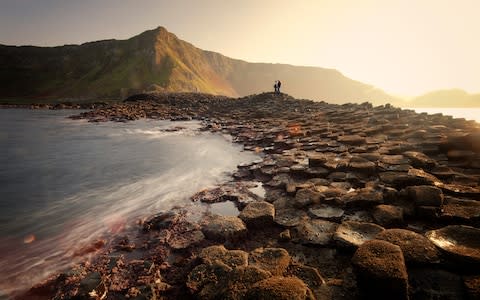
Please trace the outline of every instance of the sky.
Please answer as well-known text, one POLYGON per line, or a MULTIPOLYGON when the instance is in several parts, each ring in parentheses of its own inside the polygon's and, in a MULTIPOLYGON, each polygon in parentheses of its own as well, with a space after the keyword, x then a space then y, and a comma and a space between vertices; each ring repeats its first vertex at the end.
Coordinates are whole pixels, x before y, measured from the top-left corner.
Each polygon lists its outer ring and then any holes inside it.
POLYGON ((163 26, 176 35, 202 49, 218 52, 230 57, 253 62, 285 63, 295 65, 314 66, 337 69, 348 77, 380 88, 393 95, 413 96, 440 89, 460 88, 472 93, 480 91, 480 0, 343 0, 203 0, 0 0, 0 44, 50 46, 81 43, 105 39, 127 39, 149 29, 163 26))

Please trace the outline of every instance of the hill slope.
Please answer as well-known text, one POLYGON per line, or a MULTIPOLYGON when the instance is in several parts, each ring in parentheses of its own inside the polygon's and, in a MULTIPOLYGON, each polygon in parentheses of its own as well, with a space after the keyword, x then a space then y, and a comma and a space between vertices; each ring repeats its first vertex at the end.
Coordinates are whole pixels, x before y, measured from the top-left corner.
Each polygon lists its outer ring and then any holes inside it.
POLYGON ((443 90, 433 91, 420 96, 415 98, 408 102, 409 107, 480 107, 480 94, 470 94, 463 90, 459 89, 451 89, 449 90, 443 90))
POLYGON ((336 102, 370 101, 376 103, 392 102, 397 99, 369 85, 349 79, 336 70, 312 67, 303 67, 281 64, 250 63, 243 61, 229 58, 218 53, 202 50, 178 38, 162 27, 145 32, 127 40, 107 40, 76 45, 69 45, 56 47, 10 46, 0 45, 0 99, 79 99, 124 98, 130 94, 147 91, 168 91, 201 92, 231 96, 241 96, 271 90, 274 80, 279 79, 284 83, 282 90, 297 97, 336 102))

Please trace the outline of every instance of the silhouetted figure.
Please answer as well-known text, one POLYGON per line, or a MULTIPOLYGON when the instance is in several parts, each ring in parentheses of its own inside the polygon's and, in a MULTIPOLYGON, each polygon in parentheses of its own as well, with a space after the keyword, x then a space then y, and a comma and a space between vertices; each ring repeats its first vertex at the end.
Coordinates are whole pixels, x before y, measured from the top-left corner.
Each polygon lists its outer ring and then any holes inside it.
POLYGON ((278 81, 275 81, 274 84, 274 91, 276 95, 278 92, 278 81))
POLYGON ((279 80, 277 80, 277 93, 280 93, 281 83, 281 81, 279 80))

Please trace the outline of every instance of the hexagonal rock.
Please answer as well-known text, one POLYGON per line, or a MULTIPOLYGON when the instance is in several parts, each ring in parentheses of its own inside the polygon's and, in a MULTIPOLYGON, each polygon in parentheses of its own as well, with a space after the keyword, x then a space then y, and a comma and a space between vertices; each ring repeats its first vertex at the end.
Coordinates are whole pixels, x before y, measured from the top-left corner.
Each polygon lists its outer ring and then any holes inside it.
POLYGON ((394 165, 409 164, 410 162, 410 160, 402 155, 383 155, 382 157, 381 155, 380 161, 386 164, 394 165))
POLYGON ((310 154, 308 157, 308 161, 309 167, 323 167, 327 159, 324 155, 320 154, 310 154))
POLYGON ((344 210, 340 208, 327 205, 321 205, 313 207, 312 207, 308 210, 311 215, 317 218, 320 218, 330 220, 339 220, 344 214, 344 210))
POLYGON ((383 193, 375 190, 371 188, 362 188, 346 194, 342 196, 339 200, 339 202, 347 207, 354 207, 358 208, 369 207, 383 203, 383 193))
POLYGON ((306 283, 309 287, 309 288, 314 289, 326 284, 326 280, 322 277, 317 269, 309 266, 297 264, 291 264, 288 269, 288 274, 291 274, 297 277, 306 283))
POLYGON ((248 253, 244 251, 240 250, 228 250, 222 245, 216 245, 205 248, 200 252, 199 257, 202 261, 202 262, 207 264, 211 264, 216 261, 220 261, 230 267, 244 266, 248 265, 248 253))
POLYGON ((444 196, 442 190, 436 187, 425 185, 420 186, 412 186, 405 188, 405 190, 409 197, 414 201, 417 206, 430 206, 439 207, 443 205, 444 196))
POLYGON ((204 223, 202 229, 203 234, 210 240, 215 240, 220 242, 229 241, 234 241, 239 240, 245 238, 247 233, 247 229, 245 225, 241 219, 237 217, 232 216, 228 216, 212 215, 213 216, 208 216, 204 219, 204 223))
POLYGON ((403 155, 409 159, 414 167, 419 168, 424 168, 429 169, 434 167, 437 165, 436 161, 432 159, 423 153, 419 152, 412 151, 408 151, 403 153, 403 155))
POLYGON ((305 211, 296 209, 288 208, 287 209, 277 210, 275 215, 274 222, 279 225, 287 227, 294 227, 298 225, 303 221, 307 219, 308 219, 307 213, 305 211))
POLYGON ((376 169, 376 164, 366 159, 360 158, 361 157, 356 157, 351 159, 348 165, 347 169, 351 171, 359 172, 368 174, 372 174, 375 173, 376 169))
POLYGON ((403 208, 398 206, 390 205, 377 205, 373 210, 372 214, 374 219, 376 223, 385 227, 390 227, 402 225, 404 223, 403 214, 403 208))
POLYGON ((168 238, 168 243, 173 249, 177 250, 186 249, 199 243, 205 239, 205 237, 201 230, 193 230, 192 231, 188 231, 184 233, 179 233, 171 235, 169 239, 168 238))
POLYGON ((290 257, 288 253, 285 249, 279 248, 259 248, 249 253, 249 266, 255 266, 264 270, 268 271, 274 275, 283 275, 289 265, 290 261, 290 257))
POLYGON ((264 299, 287 300, 304 300, 306 299, 311 300, 315 299, 313 294, 303 281, 295 277, 284 277, 277 276, 265 279, 254 284, 247 294, 245 299, 264 299))
POLYGON ((385 241, 377 240, 372 240, 366 242, 358 248, 353 257, 352 262, 357 278, 358 285, 363 295, 368 299, 383 299, 400 300, 408 299, 408 276, 403 255, 400 247, 385 241))
POLYGON ((299 208, 305 207, 314 204, 319 203, 321 198, 321 193, 318 192, 312 189, 301 189, 296 192, 294 205, 299 208))
POLYGON ((379 240, 384 240, 400 247, 402 250, 406 264, 418 265, 433 264, 440 262, 440 253, 433 243, 423 236, 410 230, 400 229, 387 229, 376 236, 375 238, 379 240))
POLYGON ((473 264, 480 264, 480 229, 474 227, 461 225, 450 225, 439 229, 426 232, 426 237, 438 247, 445 252, 453 259, 466 265, 473 264))
POLYGON ((338 225, 334 223, 327 221, 314 219, 316 220, 307 220, 302 222, 297 226, 295 227, 298 241, 304 244, 319 245, 324 246, 330 244, 334 233, 338 225))
POLYGON ((360 145, 365 144, 366 139, 365 138, 358 135, 346 135, 342 136, 338 136, 337 139, 338 142, 350 145, 360 145))
POLYGON ((480 219, 480 201, 471 200, 467 200, 452 198, 447 198, 446 201, 442 208, 442 216, 441 216, 443 220, 450 220, 466 222, 478 222, 480 219))
POLYGON ((336 243, 340 246, 351 248, 355 248, 360 246, 364 243, 375 238, 375 236, 384 230, 384 228, 378 225, 372 223, 352 221, 343 221, 337 229, 334 234, 333 238, 336 243))
POLYGON ((275 210, 274 205, 264 201, 257 202, 252 202, 248 204, 240 213, 239 218, 243 220, 248 227, 259 228, 273 225, 274 216, 275 214, 275 210))

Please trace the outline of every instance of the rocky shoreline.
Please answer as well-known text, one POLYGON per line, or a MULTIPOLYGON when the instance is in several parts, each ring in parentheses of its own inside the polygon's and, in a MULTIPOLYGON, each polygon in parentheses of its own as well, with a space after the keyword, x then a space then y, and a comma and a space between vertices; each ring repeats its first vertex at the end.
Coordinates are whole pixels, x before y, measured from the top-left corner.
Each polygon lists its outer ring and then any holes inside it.
POLYGON ((209 203, 232 202, 239 208, 239 215, 208 215, 198 219, 192 218, 187 208, 177 208, 157 215, 140 225, 137 238, 116 237, 111 247, 100 248, 94 259, 33 288, 18 299, 356 299, 480 299, 480 124, 446 116, 421 114, 387 105, 374 107, 370 103, 337 105, 296 99, 284 94, 265 93, 237 99, 201 94, 143 94, 130 97, 124 103, 105 106, 71 117, 95 122, 113 121, 122 122, 143 118, 178 120, 203 120, 204 130, 228 134, 247 151, 255 151, 261 155, 261 160, 239 166, 231 181, 212 190, 200 191, 191 200, 209 203), (262 182, 265 195, 252 193, 252 181, 262 182))

